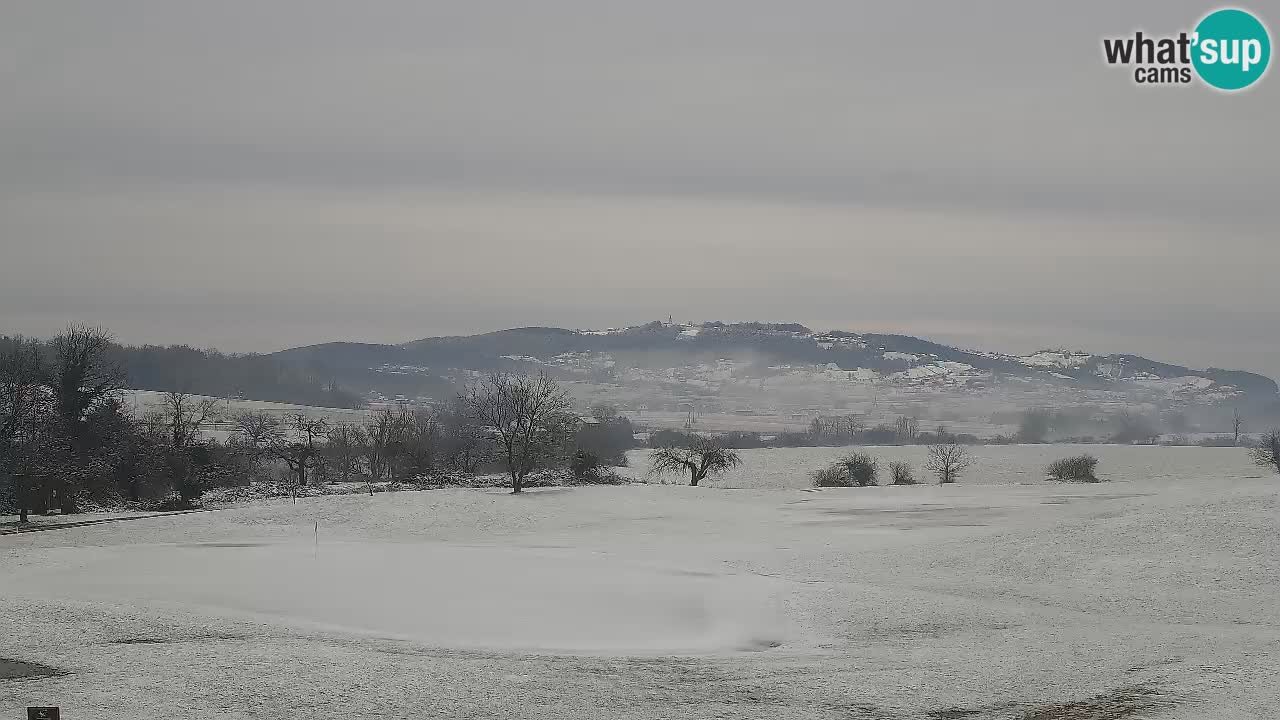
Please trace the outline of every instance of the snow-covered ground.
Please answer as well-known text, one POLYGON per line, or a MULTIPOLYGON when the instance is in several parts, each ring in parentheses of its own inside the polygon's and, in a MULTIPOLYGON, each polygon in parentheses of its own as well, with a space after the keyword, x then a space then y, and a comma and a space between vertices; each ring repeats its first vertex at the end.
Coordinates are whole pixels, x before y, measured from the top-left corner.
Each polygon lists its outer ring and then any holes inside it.
MULTIPOLYGON (((205 718, 710 718, 1273 718, 1280 688, 1279 480, 1251 466, 1243 451, 1205 448, 1086 448, 1102 457, 1103 485, 1060 485, 1038 480, 1041 461, 1079 449, 979 447, 979 461, 959 485, 804 491, 801 476, 841 450, 750 451, 744 468, 709 488, 651 485, 539 490, 515 497, 498 491, 450 490, 316 498, 0 537, 0 658, 36 663, 67 674, 0 681, 0 717, 20 717, 24 705, 59 704, 70 719, 142 717, 205 718)), ((882 458, 915 448, 875 449, 882 458)))

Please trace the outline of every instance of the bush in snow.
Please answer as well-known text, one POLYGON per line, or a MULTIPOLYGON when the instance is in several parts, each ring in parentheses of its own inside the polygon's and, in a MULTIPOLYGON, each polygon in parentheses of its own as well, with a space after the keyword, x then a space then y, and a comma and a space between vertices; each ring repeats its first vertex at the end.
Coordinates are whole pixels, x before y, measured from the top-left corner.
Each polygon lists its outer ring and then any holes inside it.
POLYGON ((1085 454, 1077 456, 1069 457, 1053 461, 1047 468, 1048 478, 1056 481, 1096 483, 1101 481, 1095 476, 1095 469, 1098 463, 1098 458, 1085 454))
POLYGON ((864 487, 877 485, 878 463, 870 454, 859 452, 846 456, 827 467, 812 474, 813 483, 817 487, 864 487))
POLYGON ((1253 448, 1251 454, 1256 464, 1262 467, 1280 472, 1280 429, 1272 429, 1261 438, 1257 447, 1253 448))
POLYGON ((604 469, 602 459, 595 453, 584 450, 578 450, 570 460, 569 467, 575 481, 579 483, 590 484, 598 481, 603 473, 604 469))
POLYGON ((837 464, 833 464, 825 468, 812 472, 811 477, 814 487, 848 487, 852 486, 843 467, 837 464))
POLYGON ((908 463, 900 461, 896 461, 889 464, 889 468, 892 478, 892 485, 912 485, 916 484, 916 480, 913 474, 911 467, 908 463))

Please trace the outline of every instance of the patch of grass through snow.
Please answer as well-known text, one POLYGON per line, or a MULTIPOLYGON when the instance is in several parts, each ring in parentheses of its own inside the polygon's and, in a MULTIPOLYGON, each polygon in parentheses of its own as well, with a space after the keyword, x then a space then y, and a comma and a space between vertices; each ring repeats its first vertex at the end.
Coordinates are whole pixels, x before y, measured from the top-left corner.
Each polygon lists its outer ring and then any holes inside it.
POLYGON ((981 718, 1019 720, 1124 720, 1146 716, 1151 713, 1172 707, 1175 703, 1171 697, 1149 684, 1142 684, 1116 688, 1086 699, 1039 705, 1015 703, 979 708, 964 708, 954 707, 931 711, 927 716, 931 720, 977 720, 981 718))
POLYGON ((69 674, 65 671, 41 664, 14 659, 0 658, 0 681, 44 677, 54 677, 69 674))

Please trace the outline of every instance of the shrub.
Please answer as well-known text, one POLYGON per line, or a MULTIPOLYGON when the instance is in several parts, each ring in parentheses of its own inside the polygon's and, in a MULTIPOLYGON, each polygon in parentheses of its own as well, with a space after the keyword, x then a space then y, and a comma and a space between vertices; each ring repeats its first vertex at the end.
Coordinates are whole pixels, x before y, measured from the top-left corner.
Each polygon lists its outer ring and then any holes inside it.
POLYGON ((629 419, 617 415, 615 410, 607 406, 596 406, 591 410, 596 417, 596 422, 583 424, 577 429, 576 444, 578 449, 598 456, 602 464, 612 466, 626 466, 626 451, 636 447, 633 428, 629 419))
POLYGON ((878 463, 870 454, 860 452, 849 455, 838 462, 845 469, 848 476, 855 485, 860 487, 873 486, 877 485, 878 463))
POLYGON ((897 428, 891 425, 881 424, 875 427, 867 429, 858 433, 857 442, 861 444, 873 444, 877 445, 896 444, 898 440, 897 428))
POLYGON ((603 473, 603 461, 596 453, 584 450, 578 450, 569 462, 569 468, 576 482, 590 484, 598 481, 603 473))
POLYGON ((184 497, 179 494, 171 494, 161 499, 153 501, 144 505, 147 510, 155 512, 162 512, 181 511, 194 509, 199 506, 192 499, 184 497))
POLYGON ((916 482, 911 467, 908 463, 900 461, 890 462, 889 468, 892 478, 892 485, 914 485, 916 482))
POLYGON ((1094 471, 1098 463, 1098 458, 1086 454, 1054 460, 1047 468, 1047 474, 1050 480, 1072 482, 1087 482, 1094 483, 1100 481, 1096 476, 1094 471))
POLYGON ((1260 438, 1258 445, 1251 450, 1251 454, 1256 464, 1261 467, 1280 472, 1280 429, 1272 429, 1260 438))
POLYGON ((833 464, 825 468, 816 471, 811 474, 812 481, 815 487, 851 487, 852 485, 844 468, 838 464, 833 464))
POLYGON ((665 448, 669 447, 690 448, 698 436, 692 433, 684 432, 676 430, 664 429, 651 431, 648 441, 649 448, 665 448))
POLYGON ((864 487, 877 485, 878 463, 872 456, 866 453, 858 452, 845 457, 837 461, 826 468, 813 473, 812 477, 815 487, 864 487))
POLYGON ((812 445, 812 438, 808 433, 789 431, 783 431, 776 436, 774 443, 777 447, 807 447, 812 445))
POLYGON ((724 433, 720 436, 721 443, 725 448, 742 449, 763 448, 767 446, 760 433, 756 432, 736 431, 724 433))

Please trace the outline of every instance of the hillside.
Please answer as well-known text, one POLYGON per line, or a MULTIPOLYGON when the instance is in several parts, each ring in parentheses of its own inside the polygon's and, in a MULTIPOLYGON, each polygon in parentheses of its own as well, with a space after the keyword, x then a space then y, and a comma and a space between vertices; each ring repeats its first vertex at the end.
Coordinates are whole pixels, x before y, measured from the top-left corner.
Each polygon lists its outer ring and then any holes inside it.
POLYGON ((601 330, 528 327, 468 336, 426 338, 397 345, 330 343, 286 350, 271 356, 282 364, 319 377, 331 377, 374 400, 442 400, 475 374, 498 370, 542 370, 566 381, 583 400, 608 400, 626 409, 693 413, 792 414, 837 409, 859 411, 951 406, 956 417, 987 417, 1002 410, 1041 406, 1101 408, 1134 407, 1155 412, 1243 406, 1262 414, 1274 412, 1277 394, 1275 380, 1253 373, 1212 368, 1194 369, 1127 354, 1100 355, 1062 350, 1045 350, 1024 356, 952 347, 905 335, 815 331, 798 324, 652 323, 639 326, 601 330))

